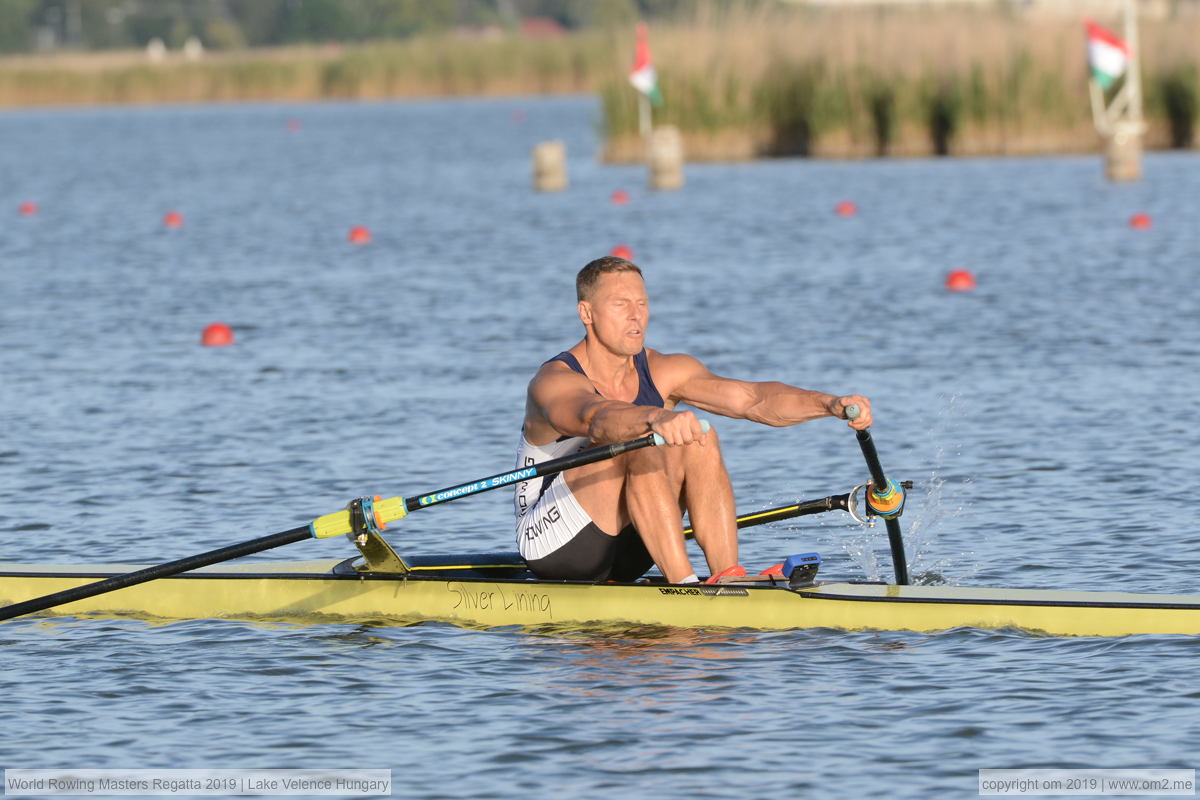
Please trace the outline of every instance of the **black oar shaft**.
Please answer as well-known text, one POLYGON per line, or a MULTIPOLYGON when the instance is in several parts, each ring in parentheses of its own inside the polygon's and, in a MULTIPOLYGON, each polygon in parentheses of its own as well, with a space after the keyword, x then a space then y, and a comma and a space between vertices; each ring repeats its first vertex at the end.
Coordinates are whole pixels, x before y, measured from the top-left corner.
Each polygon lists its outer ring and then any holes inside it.
MULTIPOLYGON (((802 501, 789 505, 741 515, 736 518, 737 529, 742 529, 768 523, 797 517, 817 514, 837 510, 848 510, 849 494, 840 494, 814 500, 802 501)), ((684 530, 685 537, 694 536, 694 529, 690 527, 684 530)))
MULTIPOLYGON (((0 608, 0 620, 6 620, 153 580, 170 576, 315 537, 326 538, 349 530, 347 519, 350 512, 342 511, 320 518, 308 525, 118 576, 0 608), (331 520, 329 525, 319 524, 331 520)), ((449 501, 535 477, 550 475, 576 467, 617 456, 630 451, 658 444, 662 441, 655 433, 639 439, 591 448, 569 456, 514 470, 410 499, 398 498, 408 511, 449 501)), ((707 432, 707 423, 702 423, 707 432)))
POLYGON ((869 430, 860 430, 856 432, 857 439, 875 486, 881 490, 887 487, 887 480, 884 473, 871 435, 869 430))
POLYGON ((311 529, 306 525, 294 529, 199 554, 125 574, 0 608, 0 620, 5 620, 91 597, 111 591, 169 576, 311 538, 311 529))
POLYGON ((815 500, 802 501, 792 505, 774 508, 737 517, 737 525, 739 529, 792 518, 848 509, 848 494, 841 494, 815 500))
POLYGON ((909 585, 909 580, 907 562, 900 525, 896 518, 890 518, 884 521, 888 535, 896 582, 899 585, 909 585))
MULTIPOLYGON (((901 529, 898 520, 890 518, 885 520, 896 582, 899 586, 909 584, 908 570, 901 529)), ((871 435, 869 430, 858 430, 856 436, 876 489, 885 490, 889 485, 883 470, 871 435)))

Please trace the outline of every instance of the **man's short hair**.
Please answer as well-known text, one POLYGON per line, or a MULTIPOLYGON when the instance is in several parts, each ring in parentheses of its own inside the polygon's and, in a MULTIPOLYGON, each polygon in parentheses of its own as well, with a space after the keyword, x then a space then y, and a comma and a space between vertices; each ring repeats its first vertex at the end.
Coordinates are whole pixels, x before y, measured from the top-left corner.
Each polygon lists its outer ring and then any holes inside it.
POLYGON ((609 273, 633 272, 641 276, 642 272, 638 266, 629 260, 614 256, 604 256, 590 262, 581 269, 576 278, 577 300, 582 301, 589 298, 593 294, 601 275, 609 273))

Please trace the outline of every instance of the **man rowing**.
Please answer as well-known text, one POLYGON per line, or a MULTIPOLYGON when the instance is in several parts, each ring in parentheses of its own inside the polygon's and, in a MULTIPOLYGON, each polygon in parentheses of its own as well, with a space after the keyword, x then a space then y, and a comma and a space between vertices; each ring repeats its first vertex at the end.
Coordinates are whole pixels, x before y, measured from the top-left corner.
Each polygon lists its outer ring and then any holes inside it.
POLYGON ((629 260, 608 256, 589 262, 576 278, 578 313, 586 334, 581 341, 543 364, 530 382, 516 466, 521 467, 568 455, 591 446, 620 442, 657 432, 667 446, 644 448, 611 459, 518 484, 515 495, 518 547, 530 570, 541 579, 632 582, 656 564, 670 583, 698 582, 687 554, 681 521, 686 510, 712 579, 746 573, 738 562, 738 543, 733 492, 715 431, 705 432, 693 412, 675 409, 681 402, 710 413, 782 427, 828 416, 846 419, 848 406, 858 405, 862 413, 848 424, 858 430, 872 423, 869 400, 859 395, 837 396, 775 382, 749 382, 719 377, 692 355, 659 353, 644 346, 650 306, 641 270, 629 260))

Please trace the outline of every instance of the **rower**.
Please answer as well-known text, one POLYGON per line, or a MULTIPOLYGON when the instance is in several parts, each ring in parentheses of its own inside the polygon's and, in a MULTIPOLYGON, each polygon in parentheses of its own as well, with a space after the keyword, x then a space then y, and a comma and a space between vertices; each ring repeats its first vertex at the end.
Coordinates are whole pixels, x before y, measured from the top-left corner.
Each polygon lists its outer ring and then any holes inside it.
POLYGON ((715 431, 706 431, 693 412, 678 407, 685 403, 709 413, 783 427, 826 416, 847 419, 846 408, 857 404, 862 413, 848 424, 859 431, 871 425, 870 403, 863 395, 834 395, 775 382, 750 382, 718 377, 693 355, 663 353, 644 347, 650 305, 640 268, 626 259, 610 256, 591 261, 576 275, 577 311, 585 332, 582 340, 542 364, 529 385, 517 461, 518 468, 561 457, 583 449, 653 433, 662 436, 667 446, 642 449, 553 476, 519 482, 514 493, 518 549, 533 573, 543 579, 632 582, 656 564, 670 583, 698 582, 685 548, 681 522, 686 510, 713 580, 746 573, 739 563, 733 492, 715 431))

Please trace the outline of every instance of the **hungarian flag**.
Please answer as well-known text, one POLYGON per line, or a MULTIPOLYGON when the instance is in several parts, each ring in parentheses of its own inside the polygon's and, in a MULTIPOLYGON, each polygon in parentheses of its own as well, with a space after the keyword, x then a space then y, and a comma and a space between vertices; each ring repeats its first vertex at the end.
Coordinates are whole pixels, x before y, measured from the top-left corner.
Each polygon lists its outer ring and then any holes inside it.
POLYGON ((1110 31, 1091 21, 1085 21, 1088 39, 1088 62, 1092 76, 1104 90, 1109 89, 1126 70, 1129 58, 1129 49, 1126 43, 1110 31))
POLYGON ((658 84, 657 76, 652 62, 648 40, 648 30, 645 23, 638 23, 637 28, 637 39, 634 65, 629 77, 630 81, 634 87, 648 98, 653 106, 660 106, 662 102, 662 97, 658 84))

